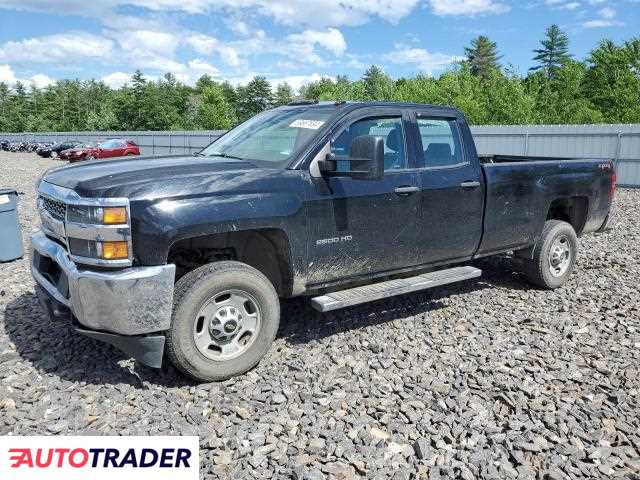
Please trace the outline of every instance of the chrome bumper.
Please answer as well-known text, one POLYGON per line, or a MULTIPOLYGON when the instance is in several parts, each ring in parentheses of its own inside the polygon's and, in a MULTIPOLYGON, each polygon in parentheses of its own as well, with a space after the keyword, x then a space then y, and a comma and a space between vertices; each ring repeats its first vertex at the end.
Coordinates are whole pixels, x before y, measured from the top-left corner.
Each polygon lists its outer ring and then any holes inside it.
POLYGON ((40 271, 36 254, 32 255, 31 266, 32 275, 37 283, 58 302, 69 308, 79 323, 87 328, 124 335, 137 335, 163 331, 169 329, 171 320, 175 271, 175 265, 168 265, 148 267, 134 267, 116 271, 105 271, 87 270, 71 261, 65 249, 39 231, 32 235, 31 240, 32 248, 42 256, 52 260, 66 277, 68 282, 68 292, 62 292, 40 271))

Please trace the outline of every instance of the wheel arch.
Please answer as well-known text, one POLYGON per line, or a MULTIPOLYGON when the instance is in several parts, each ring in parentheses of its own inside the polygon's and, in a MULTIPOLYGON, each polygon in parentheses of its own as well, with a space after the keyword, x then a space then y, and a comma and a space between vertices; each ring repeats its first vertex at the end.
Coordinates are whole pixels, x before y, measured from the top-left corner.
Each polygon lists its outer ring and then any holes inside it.
POLYGON ((263 273, 271 282, 281 298, 291 296, 293 288, 293 273, 290 243, 287 235, 283 230, 276 228, 260 228, 254 229, 199 236, 178 240, 170 245, 167 259, 168 263, 176 264, 176 280, 192 270, 208 263, 225 260, 235 260, 249 265, 263 273))
POLYGON ((577 235, 580 236, 587 222, 589 206, 589 200, 587 196, 572 196, 570 197, 563 197, 554 199, 550 204, 547 213, 546 220, 559 220, 564 221, 572 225, 577 235))

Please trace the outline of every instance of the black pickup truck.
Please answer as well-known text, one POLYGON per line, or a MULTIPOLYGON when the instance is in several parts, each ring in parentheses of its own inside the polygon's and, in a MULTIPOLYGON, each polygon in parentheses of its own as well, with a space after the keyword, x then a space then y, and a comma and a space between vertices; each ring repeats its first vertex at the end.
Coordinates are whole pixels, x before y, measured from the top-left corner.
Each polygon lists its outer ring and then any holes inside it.
POLYGON ((280 298, 309 296, 314 307, 322 312, 481 276, 481 270, 465 264, 476 258, 514 251, 532 283, 543 288, 560 288, 572 272, 578 252, 578 235, 605 229, 615 191, 614 164, 608 160, 495 157, 479 158, 468 126, 461 112, 451 108, 412 104, 330 102, 294 104, 264 112, 225 134, 195 156, 148 157, 93 161, 48 171, 39 182, 38 205, 43 228, 32 236, 32 269, 38 295, 51 317, 71 320, 79 333, 111 343, 147 365, 160 368, 165 354, 183 372, 201 381, 218 380, 241 374, 256 365, 269 349, 279 326, 280 298))

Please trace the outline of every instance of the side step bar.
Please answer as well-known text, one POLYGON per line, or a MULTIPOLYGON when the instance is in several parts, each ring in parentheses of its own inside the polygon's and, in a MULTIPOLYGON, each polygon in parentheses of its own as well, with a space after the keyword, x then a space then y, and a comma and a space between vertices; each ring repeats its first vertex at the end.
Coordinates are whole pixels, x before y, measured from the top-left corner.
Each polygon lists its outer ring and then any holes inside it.
POLYGON ((332 293, 310 299, 312 307, 321 312, 326 312, 390 297, 395 296, 480 277, 483 271, 473 267, 466 266, 436 271, 408 278, 387 281, 332 293))

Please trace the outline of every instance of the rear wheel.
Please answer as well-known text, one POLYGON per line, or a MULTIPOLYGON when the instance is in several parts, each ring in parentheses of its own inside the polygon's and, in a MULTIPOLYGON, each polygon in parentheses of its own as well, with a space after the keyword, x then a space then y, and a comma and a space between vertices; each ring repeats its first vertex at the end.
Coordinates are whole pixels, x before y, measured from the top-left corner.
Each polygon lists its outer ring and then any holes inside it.
POLYGON ((181 371, 195 379, 203 381, 220 381, 243 373, 254 367, 268 351, 278 331, 280 311, 278 295, 270 281, 259 271, 243 263, 232 261, 224 261, 206 265, 187 274, 176 283, 172 324, 167 336, 167 351, 169 358, 181 371))
POLYGON ((539 241, 534 248, 532 258, 525 261, 525 272, 532 283, 538 286, 549 289, 556 289, 565 284, 574 269, 578 250, 578 242, 576 233, 572 226, 567 222, 555 220, 550 220, 545 223, 541 237, 539 241))

